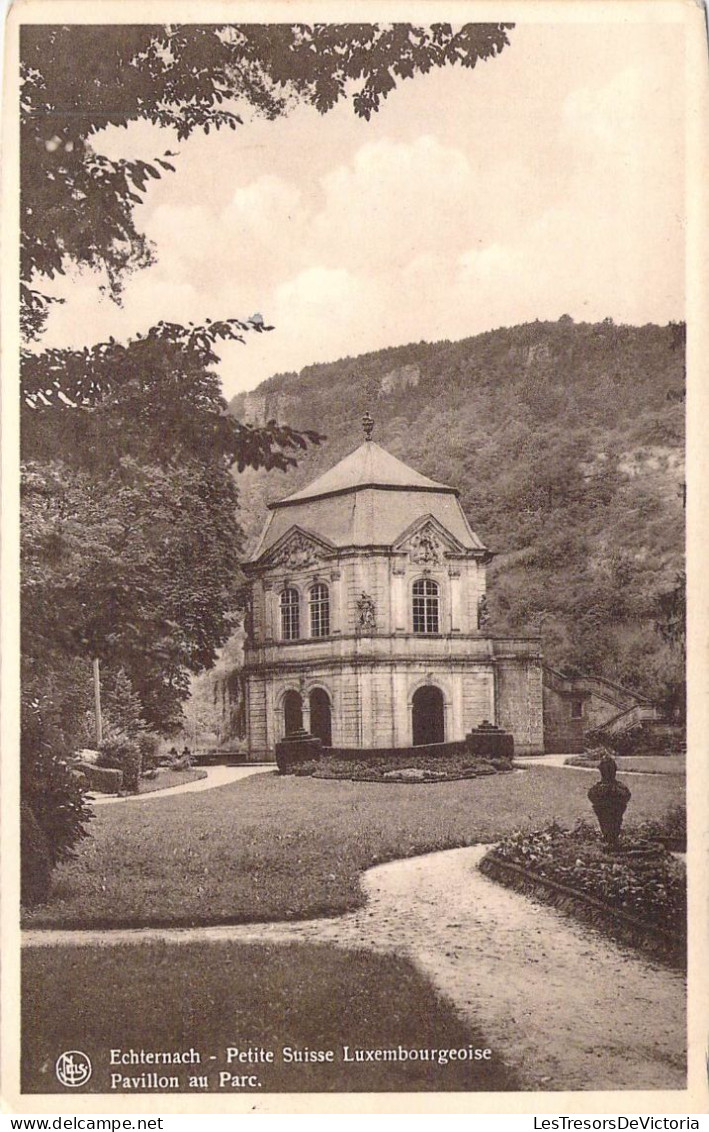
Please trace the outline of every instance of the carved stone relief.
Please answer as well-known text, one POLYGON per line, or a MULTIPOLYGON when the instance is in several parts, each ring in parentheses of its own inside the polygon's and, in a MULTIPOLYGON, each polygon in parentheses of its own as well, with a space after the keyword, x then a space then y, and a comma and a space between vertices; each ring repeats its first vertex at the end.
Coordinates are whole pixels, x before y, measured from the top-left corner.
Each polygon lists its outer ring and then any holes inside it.
POLYGON ((410 552, 412 561, 418 565, 437 566, 442 562, 445 548, 441 541, 436 536, 431 527, 427 526, 412 537, 410 544, 410 552))
POLYGON ((274 553, 269 562, 269 566, 283 566, 292 570, 307 568, 321 561, 321 557, 311 542, 297 532, 292 538, 288 540, 287 544, 274 553))

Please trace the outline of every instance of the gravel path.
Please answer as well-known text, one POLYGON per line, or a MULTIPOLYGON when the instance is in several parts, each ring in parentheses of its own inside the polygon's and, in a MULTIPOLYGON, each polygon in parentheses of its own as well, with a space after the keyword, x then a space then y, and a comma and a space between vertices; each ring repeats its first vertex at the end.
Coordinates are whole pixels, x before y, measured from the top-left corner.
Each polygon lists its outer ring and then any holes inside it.
POLYGON ((486 848, 479 846, 426 855, 373 868, 361 878, 368 899, 364 908, 337 918, 301 922, 187 929, 150 929, 103 931, 29 931, 23 934, 26 946, 66 944, 97 945, 164 940, 172 943, 202 941, 268 942, 307 941, 390 952, 412 959, 463 1017, 480 1028, 486 1039, 518 1072, 525 1089, 560 1090, 685 1089, 685 987, 683 977, 609 941, 553 909, 545 907, 482 876, 476 867, 486 848))
POLYGON ((106 805, 138 801, 143 802, 169 795, 198 792, 225 785, 256 774, 269 772, 273 773, 276 769, 275 764, 256 764, 251 766, 215 766, 205 767, 207 774, 206 778, 202 778, 195 781, 143 794, 129 795, 120 797, 112 795, 93 795, 91 805, 106 805))

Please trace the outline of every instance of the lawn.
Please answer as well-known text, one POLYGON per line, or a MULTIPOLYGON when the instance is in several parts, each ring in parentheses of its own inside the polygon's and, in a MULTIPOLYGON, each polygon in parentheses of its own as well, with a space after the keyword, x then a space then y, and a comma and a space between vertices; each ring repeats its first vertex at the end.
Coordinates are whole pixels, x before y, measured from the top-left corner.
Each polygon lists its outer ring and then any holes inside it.
POLYGON ((139 791, 140 795, 186 784, 207 778, 207 771, 203 769, 193 768, 175 771, 167 768, 158 770, 156 778, 141 778, 139 785, 139 791))
POLYGON ((659 756, 655 755, 646 755, 642 756, 628 756, 616 758, 619 773, 625 770, 642 771, 648 773, 686 775, 686 756, 680 755, 659 756))
MULTIPOLYGON (((594 818, 586 796, 590 783, 589 772, 541 766, 511 774, 436 784, 369 784, 265 774, 201 793, 159 797, 151 802, 100 807, 75 860, 57 869, 50 903, 25 916, 25 926, 95 927, 240 922, 295 919, 340 913, 361 906, 364 898, 358 881, 362 871, 376 864, 442 849, 495 841, 517 829, 536 829, 554 820, 570 826, 580 817, 594 818)), ((632 797, 625 820, 634 822, 662 816, 670 806, 684 802, 684 785, 680 777, 641 776, 630 779, 632 797)))
MULTIPOLYGON (((228 943, 170 945, 142 944, 111 947, 53 947, 29 949, 23 953, 23 1093, 64 1092, 55 1080, 54 1064, 64 1050, 82 1050, 92 1059, 93 1075, 84 1092, 127 1092, 110 1079, 113 1072, 129 1078, 152 1072, 179 1078, 178 1091, 189 1091, 189 1075, 209 1076, 205 1091, 236 1097, 247 1091, 498 1091, 518 1088, 514 1078, 493 1050, 491 1060, 435 1062, 406 1061, 349 1063, 343 1061, 343 1041, 352 1049, 429 1048, 442 1049, 486 1048, 485 1036, 468 1029, 409 963, 395 957, 309 945, 239 945, 228 943), (194 1065, 110 1065, 110 1050, 184 1051, 196 1049, 202 1062, 194 1065), (295 1064, 284 1061, 283 1048, 333 1051, 333 1062, 295 1064), (228 1047, 272 1050, 273 1063, 226 1063, 228 1047), (260 1084, 232 1088, 231 1076, 257 1076, 260 1084), (229 1071, 229 1082, 220 1086, 220 1074, 229 1071)), ((156 1092, 155 1087, 131 1091, 156 1092)))
MULTIPOLYGON (((619 772, 628 771, 635 771, 653 774, 674 775, 686 775, 686 755, 670 755, 666 756, 650 755, 641 755, 639 756, 614 756, 619 772)), ((582 756, 574 756, 567 760, 567 765, 578 765, 597 766, 597 761, 582 756)))

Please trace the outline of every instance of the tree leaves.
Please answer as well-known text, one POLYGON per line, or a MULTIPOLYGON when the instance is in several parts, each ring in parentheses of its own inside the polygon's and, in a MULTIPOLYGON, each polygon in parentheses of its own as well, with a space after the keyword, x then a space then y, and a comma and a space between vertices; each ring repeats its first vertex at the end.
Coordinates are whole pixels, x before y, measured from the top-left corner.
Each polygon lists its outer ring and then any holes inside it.
POLYGON ((214 344, 224 338, 243 341, 245 333, 270 329, 247 320, 229 319, 188 328, 163 321, 125 345, 112 339, 78 351, 51 350, 23 357, 23 571, 23 651, 41 664, 62 664, 52 658, 100 657, 111 665, 124 667, 143 704, 147 721, 160 731, 174 725, 189 689, 188 673, 210 666, 232 628, 231 614, 240 602, 242 534, 236 517, 238 498, 232 467, 286 468, 295 463, 295 455, 322 438, 315 431, 298 431, 271 421, 263 428, 253 428, 229 416, 217 376, 209 367, 217 360, 214 344))
POLYGON ((162 730, 179 718, 181 700, 187 686, 186 672, 208 668, 232 627, 229 613, 238 606, 241 577, 238 567, 243 537, 236 516, 236 486, 228 472, 195 461, 162 469, 124 458, 114 473, 100 478, 62 462, 26 464, 22 484, 22 641, 25 657, 100 658, 113 669, 124 668, 142 702, 147 721, 162 730))
MULTIPOLYGON (((188 689, 187 673, 210 664, 231 627, 242 544, 232 468, 289 468, 319 433, 269 422, 258 429, 229 416, 215 372, 217 343, 271 330, 260 315, 185 326, 163 321, 124 344, 111 340, 78 350, 24 351, 22 358, 22 450, 27 465, 23 487, 23 646, 27 668, 38 678, 60 675, 69 664, 96 655, 125 669, 151 721, 158 729, 170 726, 188 689)), ((175 169, 170 150, 149 160, 106 157, 95 141, 102 129, 143 121, 173 130, 179 141, 197 130, 236 129, 244 120, 243 108, 274 120, 304 102, 324 113, 353 93, 353 112, 368 119, 400 80, 445 64, 491 57, 507 43, 506 24, 417 27, 406 25, 46 25, 24 25, 21 40, 21 244, 22 328, 27 340, 40 336, 52 300, 40 285, 77 265, 104 277, 109 296, 119 302, 126 275, 154 263, 155 251, 137 225, 135 210, 156 180, 175 169)))
MULTIPOLYGON (((448 24, 421 26, 352 24, 272 25, 225 25, 23 26, 21 48, 21 275, 28 288, 39 277, 53 278, 73 262, 107 274, 110 294, 117 299, 125 273, 151 263, 153 252, 135 223, 134 206, 142 202, 151 182, 174 168, 167 152, 152 162, 109 159, 94 148, 92 138, 107 126, 123 126, 141 119, 173 130, 181 141, 197 130, 235 129, 245 121, 239 105, 272 120, 287 114, 299 103, 311 104, 324 114, 348 96, 357 115, 369 120, 398 82, 438 66, 460 63, 467 66, 496 55, 507 45, 509 24, 468 24, 456 31, 448 24), (81 60, 81 65, 67 68, 66 59, 81 60)), ((47 306, 23 305, 23 331, 30 337, 40 333, 47 306)))

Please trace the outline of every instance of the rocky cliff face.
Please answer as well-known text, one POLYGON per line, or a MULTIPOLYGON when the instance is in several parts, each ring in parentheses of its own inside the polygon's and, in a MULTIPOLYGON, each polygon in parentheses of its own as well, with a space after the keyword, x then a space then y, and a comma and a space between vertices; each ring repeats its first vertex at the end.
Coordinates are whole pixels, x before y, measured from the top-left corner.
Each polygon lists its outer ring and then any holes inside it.
MULTIPOLYGON (((289 421, 302 397, 300 392, 289 392, 278 388, 263 393, 263 386, 255 391, 237 395, 230 404, 230 409, 234 415, 245 422, 258 426, 263 425, 269 420, 289 421)), ((421 378, 421 371, 418 365, 410 364, 394 368, 374 380, 367 380, 367 388, 370 395, 376 400, 418 386, 421 378)))
POLYGON ((410 364, 392 370, 383 375, 379 382, 379 390, 381 394, 386 395, 417 386, 420 382, 421 372, 418 365, 410 364))

